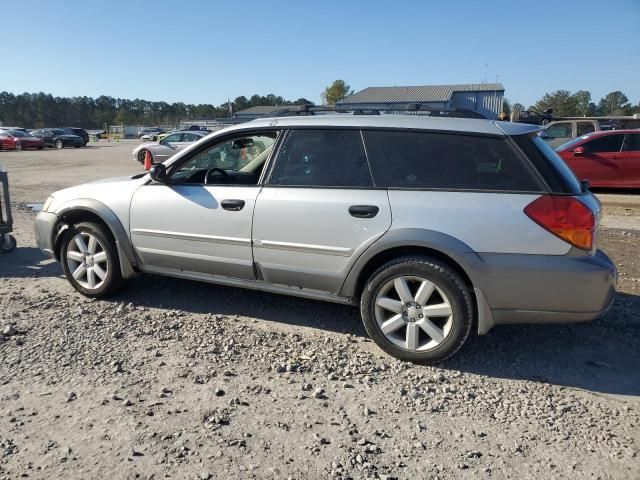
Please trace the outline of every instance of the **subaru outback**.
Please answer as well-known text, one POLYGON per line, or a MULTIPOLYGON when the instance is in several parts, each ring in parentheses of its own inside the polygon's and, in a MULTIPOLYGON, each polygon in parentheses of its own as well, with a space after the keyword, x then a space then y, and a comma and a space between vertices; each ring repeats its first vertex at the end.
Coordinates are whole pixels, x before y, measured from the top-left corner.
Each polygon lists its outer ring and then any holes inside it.
POLYGON ((417 115, 330 115, 261 119, 212 133, 153 168, 148 174, 96 182, 59 191, 50 196, 35 221, 38 246, 60 262, 70 284, 89 298, 113 295, 129 277, 146 272, 359 306, 366 331, 383 350, 399 359, 420 362, 442 361, 460 348, 471 332, 483 334, 499 324, 590 321, 603 315, 613 301, 617 273, 611 260, 596 247, 601 208, 598 201, 529 125, 470 119, 434 118, 417 115))

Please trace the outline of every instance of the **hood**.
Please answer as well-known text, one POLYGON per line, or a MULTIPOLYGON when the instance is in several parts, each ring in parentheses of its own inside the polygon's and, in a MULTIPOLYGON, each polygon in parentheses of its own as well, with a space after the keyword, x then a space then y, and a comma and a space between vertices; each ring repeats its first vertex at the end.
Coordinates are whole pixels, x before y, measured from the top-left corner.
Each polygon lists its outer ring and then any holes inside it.
POLYGON ((102 203, 115 212, 124 211, 128 212, 128 208, 130 204, 131 198, 137 188, 147 181, 149 175, 145 174, 132 176, 97 180, 54 192, 51 196, 53 199, 48 209, 49 212, 57 212, 79 200, 94 200, 102 203))

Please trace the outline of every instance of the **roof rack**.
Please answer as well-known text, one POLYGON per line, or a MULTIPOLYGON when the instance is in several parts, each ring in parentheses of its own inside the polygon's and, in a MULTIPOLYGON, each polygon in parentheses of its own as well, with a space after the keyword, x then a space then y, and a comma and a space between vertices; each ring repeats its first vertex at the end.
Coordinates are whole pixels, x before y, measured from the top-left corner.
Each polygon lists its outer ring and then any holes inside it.
POLYGON ((410 103, 403 109, 402 107, 378 108, 354 108, 347 105, 331 106, 299 105, 297 109, 283 108, 266 114, 262 117, 307 116, 326 113, 335 113, 357 115, 380 115, 384 113, 389 114, 403 114, 424 115, 436 117, 469 118, 486 119, 486 117, 479 113, 468 109, 458 109, 448 110, 436 109, 424 104, 414 103, 410 103))

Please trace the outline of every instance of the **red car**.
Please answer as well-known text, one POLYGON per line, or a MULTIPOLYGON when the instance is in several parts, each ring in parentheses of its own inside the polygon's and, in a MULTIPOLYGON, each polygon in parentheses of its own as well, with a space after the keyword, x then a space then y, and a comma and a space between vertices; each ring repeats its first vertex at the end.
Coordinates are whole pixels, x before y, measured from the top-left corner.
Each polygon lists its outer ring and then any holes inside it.
POLYGON ((0 148, 5 149, 12 149, 16 150, 27 149, 44 149, 44 143, 42 139, 33 136, 21 130, 0 130, 0 148))
POLYGON ((610 131, 600 131, 589 133, 557 147, 556 152, 567 164, 580 180, 587 179, 592 187, 640 188, 640 130, 612 130, 610 131))

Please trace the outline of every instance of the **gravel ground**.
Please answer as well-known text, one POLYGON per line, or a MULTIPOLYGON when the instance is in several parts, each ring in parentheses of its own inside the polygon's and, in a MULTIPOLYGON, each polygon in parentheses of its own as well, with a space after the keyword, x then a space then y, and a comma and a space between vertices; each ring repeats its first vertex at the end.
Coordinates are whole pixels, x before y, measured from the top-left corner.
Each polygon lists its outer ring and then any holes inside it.
MULTIPOLYGON (((432 368, 399 362, 383 354, 366 336, 355 308, 154 276, 139 276, 118 296, 107 301, 91 301, 74 292, 62 276, 59 265, 45 258, 36 247, 32 231, 34 214, 22 205, 39 187, 17 186, 21 202, 14 205, 19 250, 0 258, 0 454, 0 478, 313 478, 571 478, 636 479, 640 477, 640 230, 603 229, 600 243, 620 268, 619 293, 610 314, 594 323, 563 326, 503 326, 482 337, 472 338, 459 354, 444 364, 432 368)), ((47 179, 47 185, 66 180, 47 179)))

